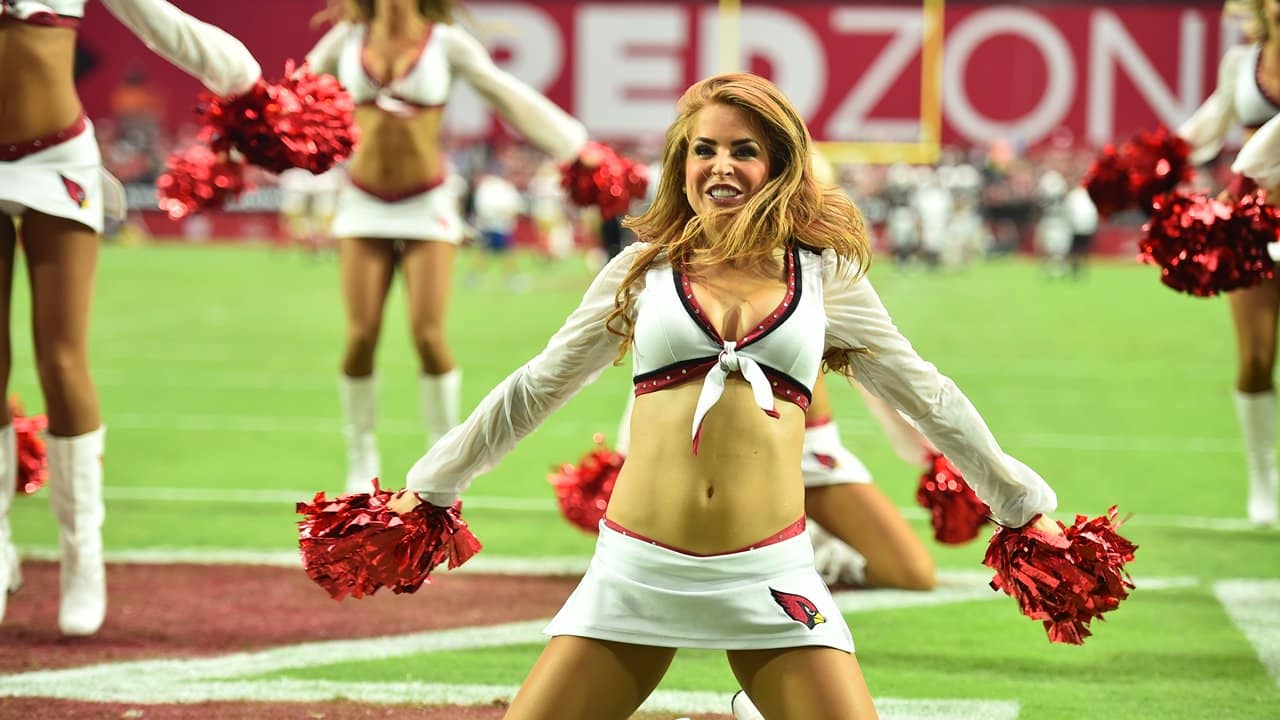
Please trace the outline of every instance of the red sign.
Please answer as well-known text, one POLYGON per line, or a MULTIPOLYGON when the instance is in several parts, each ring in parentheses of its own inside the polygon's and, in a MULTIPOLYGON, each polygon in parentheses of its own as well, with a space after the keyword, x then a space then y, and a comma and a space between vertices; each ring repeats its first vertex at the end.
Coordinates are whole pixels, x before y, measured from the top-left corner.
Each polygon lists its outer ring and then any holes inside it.
MULTIPOLYGON (((1095 145, 1159 123, 1176 126, 1212 91, 1219 56, 1239 35, 1220 21, 1221 2, 991 4, 952 0, 945 5, 945 45, 940 71, 943 139, 945 143, 984 144, 999 137, 1023 146, 1053 141, 1095 145)), ((596 138, 659 138, 673 116, 676 98, 693 80, 721 70, 721 26, 716 2, 551 2, 469 2, 470 22, 501 64, 583 120, 596 138)), ((923 6, 906 3, 797 2, 743 2, 737 25, 739 67, 770 76, 787 92, 820 140, 914 140, 919 136, 923 6)), ((308 28, 308 16, 322 5, 315 0, 273 0, 269 3, 183 2, 184 9, 237 35, 259 58, 268 76, 278 75, 286 58, 302 58, 319 33, 308 28)), ((92 116, 109 112, 109 94, 136 55, 166 94, 175 118, 187 113, 198 85, 150 53, 97 8, 82 28, 82 41, 99 63, 82 77, 81 90, 92 116)), ((448 129, 461 136, 482 135, 491 130, 492 116, 477 95, 459 81, 447 110, 448 129)))

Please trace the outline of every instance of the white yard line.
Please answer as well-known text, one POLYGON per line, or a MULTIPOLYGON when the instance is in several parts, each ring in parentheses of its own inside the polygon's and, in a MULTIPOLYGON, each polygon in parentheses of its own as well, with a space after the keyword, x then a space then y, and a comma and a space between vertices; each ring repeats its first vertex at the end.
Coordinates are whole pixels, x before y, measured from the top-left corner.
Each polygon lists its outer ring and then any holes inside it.
MULTIPOLYGON (((136 501, 285 505, 303 501, 311 501, 316 490, 276 490, 108 486, 103 490, 107 501, 136 501)), ((1125 523, 1132 526, 1209 530, 1228 532, 1255 532, 1255 526, 1244 518, 1202 517, 1198 516, 1137 514, 1125 523)), ((549 494, 543 498, 467 495, 464 504, 467 509, 495 510, 542 513, 558 513, 554 498, 549 494)), ((915 505, 898 508, 904 517, 917 520, 927 517, 922 509, 915 505)), ((1065 520, 1073 517, 1072 513, 1060 510, 1056 516, 1065 520)))
POLYGON ((1253 646, 1262 664, 1272 679, 1280 686, 1280 580, 1241 580, 1217 581, 1213 587, 1214 594, 1222 604, 1231 620, 1253 646))
MULTIPOLYGON (((0 676, 0 697, 42 697, 98 702, 123 702, 143 704, 224 701, 292 701, 319 702, 340 699, 383 704, 408 703, 427 705, 449 704, 476 706, 511 700, 519 686, 406 682, 347 682, 285 678, 239 679, 279 671, 451 650, 544 643, 541 630, 546 620, 436 631, 367 639, 307 643, 248 653, 236 653, 213 658, 132 661, 0 676)), ((879 698, 876 702, 885 720, 1013 720, 1019 716, 1019 703, 1006 701, 879 698)), ((729 692, 657 690, 647 700, 641 709, 658 712, 695 713, 725 712, 729 707, 729 692)))
MULTIPOLYGON (((374 703, 486 705, 496 701, 510 701, 518 686, 408 682, 347 682, 286 678, 253 678, 284 671, 448 651, 543 643, 545 619, 490 626, 448 629, 365 639, 313 642, 207 658, 146 660, 98 664, 85 667, 0 675, 0 697, 44 697, 97 702, 160 703, 190 703, 214 701, 323 701, 343 699, 374 703)), ((925 593, 877 590, 836 593, 842 611, 848 613, 926 606, 1004 597, 986 587, 986 571, 939 572, 939 590, 925 593)), ((1021 707, 1014 701, 877 698, 877 707, 885 720, 1017 720, 1021 707)), ((644 710, 685 714, 724 712, 730 707, 728 692, 658 690, 644 703, 644 710)), ((1255 585, 1219 583, 1216 591, 1231 597, 1227 607, 1251 607, 1269 616, 1272 636, 1276 631, 1276 598, 1280 582, 1259 598, 1255 585), (1250 602, 1239 602, 1242 593, 1250 602)), ((1194 578, 1141 578, 1139 587, 1156 589, 1197 584, 1194 578)), ((494 558, 490 567, 529 571, 528 560, 494 558)), ((585 567, 585 558, 558 558, 566 566, 585 567)), ((277 559, 296 566, 297 555, 272 554, 277 559)), ((149 560, 161 562, 161 553, 154 553, 149 560)), ((1245 624, 1252 628, 1260 623, 1249 619, 1245 624)), ((1272 653, 1279 646, 1271 637, 1272 653)))
MULTIPOLYGON (((170 431, 317 434, 341 436, 339 417, 248 415, 153 413, 143 414, 114 413, 106 421, 115 430, 166 430, 170 431)), ((1241 452, 1240 439, 1233 437, 1182 437, 1029 433, 1008 433, 1001 436, 1004 446, 1017 448, 1126 453, 1145 452, 1168 454, 1237 454, 1241 452)), ((603 425, 598 421, 558 422, 540 432, 555 436, 588 438, 603 425)), ((397 436, 417 436, 424 433, 420 422, 390 418, 380 421, 379 433, 397 436)), ((845 421, 841 425, 841 436, 882 438, 882 432, 870 422, 845 421)))

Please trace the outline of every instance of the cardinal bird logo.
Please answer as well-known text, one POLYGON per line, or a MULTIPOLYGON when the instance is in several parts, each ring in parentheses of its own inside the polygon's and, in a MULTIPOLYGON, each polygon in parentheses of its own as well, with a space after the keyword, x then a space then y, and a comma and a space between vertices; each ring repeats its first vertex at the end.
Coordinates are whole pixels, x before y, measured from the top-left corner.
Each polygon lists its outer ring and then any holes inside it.
POLYGON ((830 470, 838 469, 839 462, 836 457, 828 454, 818 453, 814 453, 813 456, 822 466, 830 470))
POLYGON ((80 208, 88 208, 88 199, 87 194, 83 186, 63 175, 59 175, 69 196, 80 208))
POLYGON ((790 618, 812 630, 817 624, 826 622, 825 618, 818 610, 815 604, 807 598, 797 594, 789 593, 769 588, 774 600, 790 618))

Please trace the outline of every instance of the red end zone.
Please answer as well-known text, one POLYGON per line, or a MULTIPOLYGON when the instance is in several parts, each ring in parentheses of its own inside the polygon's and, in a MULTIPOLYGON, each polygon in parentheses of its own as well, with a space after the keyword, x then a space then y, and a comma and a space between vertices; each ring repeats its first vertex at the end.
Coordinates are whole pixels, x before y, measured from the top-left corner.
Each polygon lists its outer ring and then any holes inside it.
MULTIPOLYGON (((323 640, 356 639, 458 627, 493 625, 552 616, 576 585, 576 579, 468 574, 444 575, 414 595, 379 594, 369 598, 334 602, 298 569, 259 566, 114 564, 108 566, 108 616, 103 628, 94 638, 62 638, 57 627, 57 564, 48 562, 23 562, 24 587, 9 599, 7 613, 0 627, 0 673, 19 673, 129 660, 204 657, 323 640)), ((504 707, 417 707, 374 705, 340 701, 321 703, 261 703, 257 702, 174 704, 96 703, 36 698, 0 698, 0 720, 73 720, 93 718, 139 718, 147 720, 279 719, 330 720, 377 718, 439 720, 498 720, 504 707)), ((671 715, 645 715, 650 718, 670 720, 671 715)), ((695 716, 707 720, 728 716, 695 716)))

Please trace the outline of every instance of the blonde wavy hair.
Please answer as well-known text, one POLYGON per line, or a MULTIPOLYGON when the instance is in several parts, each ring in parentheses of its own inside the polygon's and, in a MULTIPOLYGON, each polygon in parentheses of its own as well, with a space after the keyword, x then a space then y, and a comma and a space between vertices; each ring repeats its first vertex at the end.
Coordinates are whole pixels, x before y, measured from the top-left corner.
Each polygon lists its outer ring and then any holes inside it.
MULTIPOLYGON (((677 117, 668 130, 655 200, 643 216, 626 218, 623 224, 652 246, 639 253, 618 291, 606 327, 623 338, 617 359, 619 363, 628 351, 635 331, 631 317, 637 282, 661 254, 678 271, 695 276, 708 269, 727 264, 766 276, 776 272, 778 253, 800 245, 818 250, 833 249, 842 262, 853 262, 861 275, 871 260, 870 244, 862 215, 850 199, 837 187, 818 181, 812 162, 813 144, 810 133, 795 108, 772 82, 754 74, 734 73, 712 76, 691 86, 677 103, 677 117), (733 211, 697 216, 685 195, 685 166, 697 113, 713 103, 739 108, 755 119, 763 131, 772 174, 742 208, 733 211)), ((845 362, 829 360, 830 366, 843 372, 845 362)))
MULTIPOLYGON (((461 7, 461 0, 419 0, 417 4, 419 12, 428 20, 434 22, 451 23, 454 18, 454 13, 461 7)), ((346 19, 358 22, 366 22, 372 19, 375 13, 375 6, 376 0, 345 0, 346 10, 346 19)))
POLYGON ((1265 7, 1265 0, 1227 0, 1224 4, 1224 16, 1238 21, 1247 37, 1256 42, 1263 43, 1268 40, 1271 30, 1265 7))

